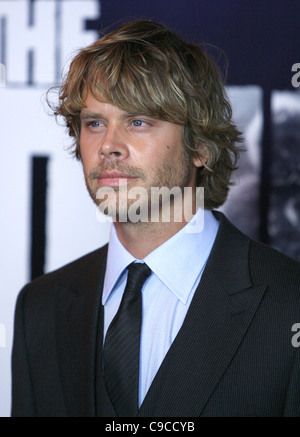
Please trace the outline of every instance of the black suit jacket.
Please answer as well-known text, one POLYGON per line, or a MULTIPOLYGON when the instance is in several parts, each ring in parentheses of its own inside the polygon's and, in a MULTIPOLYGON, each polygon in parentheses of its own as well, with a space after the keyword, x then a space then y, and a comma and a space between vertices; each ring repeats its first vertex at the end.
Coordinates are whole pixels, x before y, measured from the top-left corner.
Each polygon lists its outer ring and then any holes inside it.
MULTIPOLYGON (((139 416, 156 417, 233 416, 300 416, 300 348, 292 346, 293 325, 300 322, 300 265, 271 248, 251 240, 236 229, 221 213, 217 214, 221 222, 218 234, 200 283, 183 324, 160 368, 139 411, 139 416)), ((22 290, 17 301, 12 365, 13 379, 12 416, 115 416, 116 414, 106 391, 101 372, 101 356, 103 311, 101 297, 105 269, 107 246, 34 281, 22 290)), ((188 261, 182 268, 182 275, 188 275, 188 261)))

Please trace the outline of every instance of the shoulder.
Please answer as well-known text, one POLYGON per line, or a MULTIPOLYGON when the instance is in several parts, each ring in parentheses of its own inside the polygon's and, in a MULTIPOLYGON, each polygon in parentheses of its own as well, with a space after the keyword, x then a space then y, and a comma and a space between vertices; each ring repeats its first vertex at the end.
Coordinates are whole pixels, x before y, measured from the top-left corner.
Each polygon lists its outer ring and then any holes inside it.
POLYGON ((43 298, 43 300, 52 300, 54 290, 58 287, 70 288, 71 289, 85 283, 96 276, 97 276, 101 268, 106 261, 107 245, 103 246, 103 247, 85 255, 53 271, 43 275, 26 284, 20 292, 18 298, 18 302, 21 303, 30 296, 30 301, 34 301, 37 296, 39 301, 43 298))
POLYGON ((300 291, 300 263, 275 249, 262 243, 250 240, 249 253, 249 263, 252 274, 258 282, 262 281, 268 277, 268 281, 274 284, 280 284, 284 283, 290 285, 294 284, 296 288, 300 291))
POLYGON ((229 271, 232 277, 236 277, 241 271, 245 274, 249 275, 250 279, 253 284, 267 284, 272 285, 276 288, 286 286, 292 287, 298 291, 300 296, 300 263, 270 246, 254 240, 248 237, 233 225, 223 214, 219 212, 215 214, 220 223, 218 238, 216 239, 214 260, 218 259, 218 267, 222 267, 222 272, 229 271))
POLYGON ((107 245, 103 246, 103 247, 85 255, 65 265, 54 271, 48 273, 36 279, 31 282, 31 286, 39 285, 42 283, 50 283, 54 281, 57 282, 57 281, 65 283, 72 282, 72 283, 81 277, 84 272, 88 273, 92 269, 99 267, 105 258, 107 251, 107 245))

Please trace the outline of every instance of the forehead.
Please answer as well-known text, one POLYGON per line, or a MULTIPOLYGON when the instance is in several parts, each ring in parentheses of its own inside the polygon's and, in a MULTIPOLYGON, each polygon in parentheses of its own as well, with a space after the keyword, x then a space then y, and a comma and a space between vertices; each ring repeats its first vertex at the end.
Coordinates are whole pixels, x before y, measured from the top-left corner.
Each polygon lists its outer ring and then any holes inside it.
POLYGON ((121 113, 119 114, 126 112, 120 108, 116 105, 113 104, 109 102, 104 101, 104 99, 99 99, 95 97, 90 93, 88 93, 83 101, 83 105, 81 109, 81 116, 96 114, 97 114, 101 113, 99 112, 116 114, 121 113))
POLYGON ((130 114, 135 114, 151 116, 156 118, 160 118, 156 112, 152 110, 151 105, 144 104, 140 104, 138 98, 133 98, 128 92, 127 99, 124 96, 126 90, 122 90, 122 92, 112 92, 109 86, 105 86, 105 81, 98 81, 87 84, 82 94, 80 112, 81 115, 92 110, 99 110, 100 108, 106 111, 130 114))
POLYGON ((116 118, 123 119, 134 116, 142 116, 152 120, 156 124, 160 122, 160 124, 166 124, 182 126, 180 123, 169 122, 156 116, 151 114, 144 111, 139 111, 139 108, 132 108, 132 110, 126 110, 110 102, 105 101, 102 96, 95 96, 91 93, 87 93, 81 107, 80 114, 80 119, 97 118, 116 118))
POLYGON ((138 75, 133 64, 130 69, 127 62, 126 66, 113 75, 104 69, 104 65, 90 65, 85 78, 82 78, 81 85, 81 102, 90 103, 90 95, 100 102, 111 104, 128 113, 152 116, 152 117, 171 122, 184 124, 186 116, 186 105, 183 103, 184 109, 182 110, 181 106, 182 102, 177 102, 176 93, 170 91, 171 87, 162 77, 151 77, 155 75, 153 71, 149 77, 149 71, 147 77, 144 75, 138 75))

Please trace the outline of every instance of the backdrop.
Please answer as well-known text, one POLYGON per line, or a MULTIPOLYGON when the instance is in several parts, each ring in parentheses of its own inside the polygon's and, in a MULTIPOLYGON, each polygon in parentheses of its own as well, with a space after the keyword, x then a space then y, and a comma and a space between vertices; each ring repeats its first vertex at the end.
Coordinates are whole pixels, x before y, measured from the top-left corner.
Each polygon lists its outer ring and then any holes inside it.
POLYGON ((0 148, 0 204, 1 210, 0 243, 0 416, 10 416, 10 365, 15 301, 20 288, 33 278, 58 267, 104 244, 108 240, 109 224, 97 221, 96 210, 86 192, 80 164, 72 159, 67 151, 70 141, 63 126, 57 124, 45 103, 45 93, 51 87, 60 83, 62 71, 66 69, 77 50, 98 38, 98 30, 124 19, 149 18, 159 21, 177 31, 192 42, 205 42, 219 47, 224 54, 212 49, 212 53, 224 69, 226 55, 228 63, 227 91, 233 106, 235 120, 245 136, 248 152, 242 156, 240 169, 235 178, 237 185, 233 188, 223 209, 237 226, 254 238, 270 244, 292 257, 300 260, 300 43, 299 35, 300 13, 300 0, 253 0, 249 2, 234 0, 27 0, 0 0, 0 148))

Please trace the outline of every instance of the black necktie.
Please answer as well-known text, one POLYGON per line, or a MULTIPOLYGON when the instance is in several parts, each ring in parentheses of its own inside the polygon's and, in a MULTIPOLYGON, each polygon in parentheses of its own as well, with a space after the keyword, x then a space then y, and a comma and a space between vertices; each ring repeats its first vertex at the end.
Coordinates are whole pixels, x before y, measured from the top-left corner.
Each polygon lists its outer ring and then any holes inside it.
POLYGON ((128 266, 128 274, 127 283, 119 309, 108 329, 105 340, 103 358, 105 383, 110 397, 118 416, 129 417, 136 416, 138 409, 139 369, 140 340, 140 336, 142 313, 142 297, 141 290, 144 282, 151 273, 150 269, 146 264, 138 263, 133 263, 128 266))

